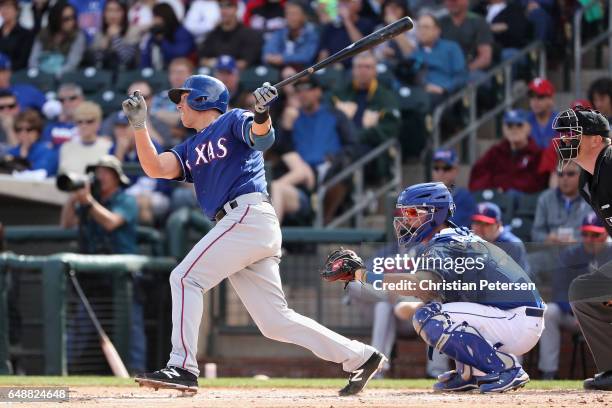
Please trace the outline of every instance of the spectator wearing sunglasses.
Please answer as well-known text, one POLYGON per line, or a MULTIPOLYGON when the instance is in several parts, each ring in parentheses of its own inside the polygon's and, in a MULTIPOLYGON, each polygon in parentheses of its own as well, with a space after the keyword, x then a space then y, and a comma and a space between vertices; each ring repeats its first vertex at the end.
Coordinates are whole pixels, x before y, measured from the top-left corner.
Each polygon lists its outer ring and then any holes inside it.
POLYGON ((5 89, 0 91, 0 145, 13 146, 17 144, 18 142, 13 129, 14 120, 20 109, 17 100, 16 95, 10 90, 5 89))
POLYGON ((608 242, 608 235, 602 221, 598 218, 594 212, 590 211, 581 220, 581 224, 577 229, 580 233, 583 242, 571 246, 565 249, 559 254, 560 266, 556 271, 555 277, 552 281, 552 301, 547 303, 547 308, 544 315, 545 327, 540 339, 539 345, 540 349, 538 367, 542 375, 542 379, 556 379, 559 366, 559 360, 562 329, 575 333, 579 331, 579 326, 568 301, 568 292, 571 282, 579 276, 590 272, 593 265, 602 265, 612 259, 612 251, 608 242))
POLYGON ((64 143, 73 139, 77 134, 77 130, 74 123, 74 113, 76 109, 84 100, 82 88, 78 85, 73 83, 66 83, 59 86, 57 93, 59 101, 61 105, 61 112, 55 121, 48 122, 43 132, 43 139, 52 143, 57 150, 64 143))
POLYGON ((549 80, 542 78, 535 78, 528 85, 528 91, 530 111, 528 116, 528 120, 531 127, 531 135, 539 147, 543 149, 550 145, 552 139, 555 135, 555 131, 552 128, 552 124, 557 112, 553 111, 554 105, 554 101, 555 89, 553 85, 549 80))
POLYGON ((527 258, 526 250, 523 241, 512 233, 509 227, 504 227, 502 223, 501 210, 497 205, 491 202, 480 202, 476 207, 476 211, 472 217, 472 223, 471 228, 475 234, 487 241, 496 244, 502 249, 530 276, 530 267, 527 258))
POLYGON ((577 235, 583 218, 592 211, 590 207, 579 194, 579 166, 572 162, 567 165, 558 175, 558 186, 554 188, 549 188, 539 196, 531 234, 533 242, 560 243, 574 242, 580 239, 577 235))
POLYGON ((432 180, 435 182, 442 182, 451 191, 456 208, 453 216, 450 220, 459 226, 469 227, 471 223, 471 217, 475 210, 475 202, 472 196, 467 189, 456 185, 457 178, 459 174, 458 158, 455 150, 442 148, 436 150, 433 155, 432 162, 432 180))
POLYGON ((19 105, 22 110, 32 108, 41 111, 46 99, 45 95, 36 87, 27 83, 12 83, 11 79, 12 75, 13 65, 10 59, 7 55, 0 53, 0 90, 9 90, 15 94, 19 105))
POLYGON ((112 146, 111 141, 106 137, 102 137, 98 136, 98 131, 100 127, 102 116, 102 111, 99 105, 89 101, 84 101, 76 109, 74 113, 74 121, 76 125, 78 133, 78 137, 62 145, 59 152, 59 173, 65 173, 72 172, 81 174, 85 173, 87 166, 97 163, 104 155, 108 154, 112 146))
POLYGON ((508 111, 504 114, 503 125, 503 132, 504 140, 494 145, 474 164, 470 175, 469 190, 474 191, 489 189, 527 193, 533 193, 541 191, 546 188, 548 180, 548 173, 538 173, 542 150, 530 135, 531 128, 525 111, 517 109, 508 111))
POLYGON ((11 156, 27 160, 29 164, 28 170, 44 170, 46 177, 52 176, 56 174, 58 164, 56 152, 45 142, 40 139, 43 126, 43 120, 38 112, 30 109, 16 114, 13 123, 14 134, 18 144, 6 152, 11 156))

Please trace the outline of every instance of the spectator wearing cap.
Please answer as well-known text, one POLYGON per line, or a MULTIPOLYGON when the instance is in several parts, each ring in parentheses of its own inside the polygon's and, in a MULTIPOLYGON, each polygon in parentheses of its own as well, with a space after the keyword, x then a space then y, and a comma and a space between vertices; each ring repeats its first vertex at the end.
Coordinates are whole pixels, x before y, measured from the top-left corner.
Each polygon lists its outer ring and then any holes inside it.
POLYGON ((491 147, 473 166, 470 176, 469 189, 473 191, 488 189, 497 189, 503 191, 513 191, 527 193, 533 193, 541 191, 546 188, 549 174, 542 174, 537 172, 541 156, 542 150, 530 136, 530 127, 525 110, 516 109, 508 111, 504 114, 503 125, 503 133, 504 139, 491 147))
POLYGON ((84 101, 83 90, 79 85, 72 83, 65 83, 59 86, 57 93, 58 99, 61 104, 61 112, 56 120, 47 123, 43 132, 43 139, 52 142, 56 149, 64 143, 75 138, 78 134, 74 121, 74 113, 77 107, 84 101))
POLYGON ((65 2, 60 1, 50 8, 47 26, 38 33, 31 51, 28 63, 28 68, 37 68, 43 72, 61 77, 64 73, 75 70, 81 62, 86 46, 86 36, 79 28, 76 21, 77 13, 75 7, 65 2))
POLYGON ((477 204, 475 213, 472 216, 472 223, 471 228, 475 234, 487 241, 494 243, 502 249, 528 274, 530 274, 530 268, 525 247, 521 239, 514 235, 509 228, 502 225, 501 210, 497 205, 491 202, 482 202, 477 204))
POLYGON ((550 144, 552 139, 555 135, 552 124, 557 112, 553 111, 554 105, 554 99, 555 89, 553 85, 549 80, 542 78, 535 78, 528 84, 528 91, 530 111, 529 110, 528 120, 531 127, 531 134, 538 146, 544 149, 550 144))
POLYGON ((84 101, 75 109, 74 118, 78 133, 78 137, 63 144, 59 150, 59 174, 72 173, 85 174, 87 166, 94 164, 103 156, 109 153, 112 143, 108 137, 99 137, 98 134, 102 118, 102 111, 98 104, 88 101, 84 101))
POLYGON ((286 4, 286 0, 246 0, 246 9, 244 15, 244 24, 249 27, 264 34, 264 40, 268 38, 269 34, 286 26, 284 8, 286 4))
POLYGON ((230 97, 229 104, 230 108, 237 107, 238 101, 242 92, 240 85, 240 74, 234 58, 228 55, 223 55, 218 58, 214 69, 213 76, 221 81, 227 87, 230 97))
POLYGON ((469 0, 445 0, 444 3, 449 14, 440 18, 440 25, 442 32, 442 38, 457 42, 463 51, 468 68, 470 80, 476 78, 491 66, 493 55, 493 46, 494 40, 490 29, 485 19, 479 15, 469 11, 469 0))
MULTIPOLYGON (((152 97, 152 102, 150 105, 150 116, 157 122, 161 122, 163 128, 161 133, 170 132, 172 140, 182 140, 185 134, 185 130, 180 121, 180 115, 176 108, 176 106, 168 97, 168 88, 158 93, 152 97)), ((168 68, 168 81, 170 88, 178 88, 182 87, 184 83, 194 72, 194 64, 189 58, 176 58, 170 64, 168 68)), ((145 88, 140 92, 152 91, 150 85, 141 85, 145 88)), ((173 141, 166 146, 174 145, 173 141)), ((166 145, 166 142, 162 142, 161 145, 166 145)), ((131 84, 133 89, 138 89, 131 84)))
POLYGON ((7 55, 0 53, 0 90, 8 90, 15 94, 20 108, 24 110, 30 108, 40 111, 45 103, 46 97, 40 90, 31 84, 23 83, 13 84, 11 80, 12 72, 12 63, 7 55))
POLYGON ((417 23, 418 33, 417 31, 418 47, 411 53, 409 58, 413 61, 413 68, 421 73, 424 88, 430 97, 434 106, 442 102, 445 97, 465 84, 467 80, 467 72, 465 60, 462 50, 456 42, 440 38, 441 32, 438 20, 431 14, 422 14, 419 18, 417 23))
POLYGON ((358 130, 358 143, 372 148, 398 135, 400 123, 399 103, 393 92, 377 80, 377 73, 376 69, 377 61, 371 52, 365 52, 353 57, 352 81, 336 90, 333 96, 335 107, 344 113, 354 124, 358 130))
POLYGON ((581 220, 581 224, 578 228, 581 235, 581 243, 573 245, 562 250, 559 254, 559 265, 552 280, 552 301, 548 302, 544 317, 546 323, 539 342, 539 355, 538 368, 542 374, 542 379, 552 380, 557 378, 561 345, 561 334, 563 329, 572 333, 579 333, 579 325, 573 314, 568 298, 568 292, 571 282, 580 275, 587 274, 593 266, 604 264, 612 259, 612 252, 608 242, 608 236, 602 221, 590 210, 581 220))
POLYGON ((214 67, 217 58, 222 55, 230 55, 235 58, 238 67, 241 71, 250 66, 256 65, 260 61, 261 51, 263 43, 261 33, 242 24, 238 19, 238 11, 237 0, 220 0, 219 2, 221 17, 219 23, 214 30, 211 31, 200 47, 198 53, 201 65, 205 65, 210 67, 214 67))
MULTIPOLYGON (((171 188, 171 182, 167 180, 158 179, 154 179, 144 176, 138 176, 134 175, 129 177, 130 185, 125 191, 136 198, 139 210, 139 222, 143 224, 152 225, 167 213, 170 203, 169 195, 171 188)), ((128 163, 135 164, 139 163, 135 142, 128 120, 123 111, 118 111, 115 115, 112 137, 114 141, 109 153, 118 158, 122 164, 128 163)), ((153 140, 153 144, 158 153, 164 152, 164 148, 153 140)))
POLYGON ((33 33, 19 24, 19 5, 17 0, 2 0, 0 3, 0 16, 2 19, 2 24, 0 28, 0 52, 8 56, 15 70, 19 70, 27 67, 28 60, 34 37, 33 33))
MULTIPOLYGON (((89 185, 71 194, 62 209, 60 223, 63 228, 79 228, 79 252, 87 254, 137 254, 137 224, 138 210, 136 200, 125 192, 124 188, 129 184, 129 180, 125 175, 117 158, 109 154, 98 158, 87 170, 94 172, 98 188, 94 189, 89 185)), ((128 366, 131 371, 144 371, 146 359, 146 341, 143 314, 143 292, 139 274, 134 274, 134 293, 131 314, 131 326, 128 366)), ((87 322, 85 311, 80 308, 68 334, 68 361, 75 361, 82 357, 83 348, 79 345, 88 339, 94 340, 96 336, 95 330, 87 322)), ((111 290, 104 283, 102 287, 97 287, 98 291, 111 290)))
MULTIPOLYGON (((314 171, 318 183, 322 183, 347 165, 355 158, 357 141, 354 127, 345 115, 337 109, 322 102, 322 89, 316 79, 311 76, 294 85, 300 102, 299 113, 293 124, 292 128, 284 128, 283 133, 289 133, 295 150, 314 171)), ((326 222, 331 220, 342 203, 348 191, 348 186, 343 183, 339 183, 329 189, 325 197, 324 217, 326 222)))
POLYGON ((45 171, 45 177, 50 177, 55 175, 57 171, 58 163, 57 153, 53 150, 48 142, 41 140, 41 135, 43 127, 43 119, 37 111, 31 109, 16 114, 13 123, 14 134, 18 144, 6 152, 11 156, 27 160, 29 164, 28 170, 41 171, 45 171))
POLYGON ((14 132, 14 120, 20 110, 17 99, 14 93, 9 90, 3 89, 5 90, 0 90, 0 143, 10 146, 15 146, 18 142, 14 132))
POLYGON ((589 206, 580 195, 578 190, 580 170, 576 163, 569 163, 558 175, 558 187, 546 189, 538 198, 534 222, 532 228, 531 237, 534 242, 561 243, 574 242, 579 239, 578 233, 581 221, 591 210, 589 206))
POLYGON ((475 211, 475 200, 467 189, 456 185, 457 178, 459 173, 458 158, 456 152, 451 149, 440 148, 434 151, 432 159, 432 180, 435 182, 442 182, 451 191, 456 208, 453 216, 450 220, 457 225, 468 227, 471 225, 471 217, 475 211))
MULTIPOLYGON (((375 22, 367 18, 361 17, 359 14, 362 7, 362 0, 338 0, 337 12, 338 16, 337 21, 328 22, 322 28, 319 47, 319 52, 318 59, 319 61, 341 50, 351 44, 359 40, 373 31, 375 27, 375 22)), ((344 68, 350 67, 352 59, 343 60, 344 68)))
POLYGON ((181 57, 191 57, 195 50, 195 41, 192 35, 181 23, 171 6, 166 3, 156 3, 152 10, 153 14, 153 24, 150 29, 148 34, 143 38, 143 47, 141 51, 141 67, 151 67, 158 70, 166 69, 173 59, 181 57))
POLYGON ((195 38, 196 44, 201 44, 205 39, 209 32, 211 32, 219 22, 221 17, 219 2, 216 0, 194 0, 191 3, 183 21, 185 27, 195 38))
MULTIPOLYGON (((599 111, 610 121, 612 118, 612 78, 606 77, 595 80, 590 86, 588 92, 588 97, 595 109, 599 111)), ((582 106, 589 108, 586 104, 582 106)))
POLYGON ((306 5, 299 0, 291 0, 286 2, 284 11, 286 22, 286 26, 271 33, 266 40, 262 52, 262 62, 275 66, 293 65, 306 68, 305 67, 314 61, 318 48, 319 37, 317 31, 312 23, 307 22, 307 18, 305 9, 306 5))

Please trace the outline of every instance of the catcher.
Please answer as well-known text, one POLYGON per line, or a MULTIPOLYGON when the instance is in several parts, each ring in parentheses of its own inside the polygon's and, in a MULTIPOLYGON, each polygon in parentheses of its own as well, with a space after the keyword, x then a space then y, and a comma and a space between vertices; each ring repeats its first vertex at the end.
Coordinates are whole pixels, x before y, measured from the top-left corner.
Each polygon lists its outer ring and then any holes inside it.
POLYGON ((448 220, 454 213, 454 204, 451 194, 443 183, 424 183, 411 186, 404 190, 397 200, 394 227, 401 251, 414 253, 407 269, 397 266, 395 273, 376 274, 366 270, 362 261, 353 251, 342 249, 331 253, 321 276, 328 281, 361 282, 364 290, 373 292, 382 299, 399 300, 394 309, 399 318, 412 318, 416 332, 430 347, 430 353, 435 349, 455 361, 457 368, 439 376, 434 391, 451 392, 478 390, 482 393, 502 392, 520 388, 529 381, 529 377, 522 368, 516 357, 527 352, 537 344, 543 329, 545 305, 534 285, 523 270, 500 248, 481 239, 465 228, 458 228, 448 220), (401 296, 412 296, 422 299, 423 303, 401 302, 401 296))

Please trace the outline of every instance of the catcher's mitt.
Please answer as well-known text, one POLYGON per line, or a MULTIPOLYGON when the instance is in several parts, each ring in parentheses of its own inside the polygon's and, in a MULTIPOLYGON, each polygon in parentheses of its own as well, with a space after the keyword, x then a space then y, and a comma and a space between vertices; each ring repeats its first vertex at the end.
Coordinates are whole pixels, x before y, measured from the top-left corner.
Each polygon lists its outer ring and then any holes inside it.
POLYGON ((330 282, 339 280, 347 283, 355 279, 355 272, 360 269, 365 269, 365 266, 361 258, 353 251, 341 247, 341 248, 334 251, 329 255, 321 272, 321 277, 330 282))

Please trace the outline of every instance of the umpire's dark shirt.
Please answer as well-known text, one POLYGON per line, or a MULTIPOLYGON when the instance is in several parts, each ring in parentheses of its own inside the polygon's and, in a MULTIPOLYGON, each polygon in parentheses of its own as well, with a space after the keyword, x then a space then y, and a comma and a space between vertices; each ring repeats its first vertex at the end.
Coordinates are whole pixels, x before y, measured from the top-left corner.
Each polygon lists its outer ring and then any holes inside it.
POLYGON ((596 214, 603 221, 609 235, 612 236, 612 146, 608 146, 599 153, 596 161, 593 175, 584 170, 581 170, 579 189, 581 195, 591 206, 596 214))

